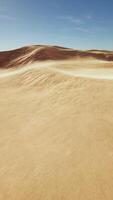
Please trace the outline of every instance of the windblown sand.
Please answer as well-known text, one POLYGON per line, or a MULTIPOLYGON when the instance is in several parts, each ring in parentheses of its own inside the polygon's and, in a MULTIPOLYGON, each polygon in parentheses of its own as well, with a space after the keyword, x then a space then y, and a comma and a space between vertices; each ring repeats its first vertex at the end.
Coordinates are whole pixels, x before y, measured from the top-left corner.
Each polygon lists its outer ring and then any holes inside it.
POLYGON ((45 61, 44 63, 27 66, 17 69, 1 70, 0 73, 0 200, 113 200, 113 72, 112 63, 97 61, 88 61, 85 63, 81 61, 49 62, 45 61))

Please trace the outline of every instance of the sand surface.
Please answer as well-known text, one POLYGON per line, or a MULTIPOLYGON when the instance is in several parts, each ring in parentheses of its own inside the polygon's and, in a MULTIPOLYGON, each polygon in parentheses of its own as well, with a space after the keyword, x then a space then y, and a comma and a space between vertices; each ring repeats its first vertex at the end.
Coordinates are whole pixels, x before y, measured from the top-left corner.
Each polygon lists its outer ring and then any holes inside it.
POLYGON ((0 200, 113 200, 113 74, 112 63, 102 61, 72 61, 50 62, 37 63, 13 69, 0 70, 0 200))

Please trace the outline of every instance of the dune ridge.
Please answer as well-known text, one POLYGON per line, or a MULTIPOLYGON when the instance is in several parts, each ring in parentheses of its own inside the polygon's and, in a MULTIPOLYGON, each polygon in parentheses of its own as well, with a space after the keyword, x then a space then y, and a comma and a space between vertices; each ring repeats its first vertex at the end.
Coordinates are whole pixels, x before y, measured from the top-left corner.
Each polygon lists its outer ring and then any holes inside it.
POLYGON ((113 61, 113 52, 111 51, 91 50, 87 51, 83 51, 66 48, 56 46, 42 45, 33 45, 31 46, 23 47, 15 50, 3 52, 0 52, 0 68, 8 68, 23 65, 28 64, 39 61, 56 60, 75 59, 90 59, 90 58, 107 61, 113 61))

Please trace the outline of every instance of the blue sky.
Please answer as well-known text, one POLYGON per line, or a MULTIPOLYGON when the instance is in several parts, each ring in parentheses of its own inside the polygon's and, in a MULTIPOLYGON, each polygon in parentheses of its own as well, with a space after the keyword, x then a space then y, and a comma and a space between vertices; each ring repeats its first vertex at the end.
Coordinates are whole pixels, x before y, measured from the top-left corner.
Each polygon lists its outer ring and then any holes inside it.
POLYGON ((5 50, 12 49, 23 46, 27 45, 36 44, 46 44, 57 45, 76 48, 77 49, 108 49, 113 50, 113 1, 111 0, 74 0, 0 0, 0 50, 5 50))

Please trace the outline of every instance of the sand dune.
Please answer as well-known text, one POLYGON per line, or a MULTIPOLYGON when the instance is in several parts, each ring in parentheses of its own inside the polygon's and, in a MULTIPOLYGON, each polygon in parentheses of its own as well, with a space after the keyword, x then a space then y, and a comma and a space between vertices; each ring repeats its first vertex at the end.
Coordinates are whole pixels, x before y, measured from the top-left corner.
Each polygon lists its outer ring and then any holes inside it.
POLYGON ((8 68, 28 64, 30 64, 38 61, 57 60, 74 59, 74 60, 81 59, 95 59, 107 61, 113 61, 113 52, 111 51, 95 51, 97 50, 83 51, 66 48, 56 46, 38 45, 33 45, 35 46, 30 46, 10 51, 2 52, 0 52, 0 68, 8 68))
MULTIPOLYGON (((84 59, 80 58, 82 57, 65 59, 49 60, 34 61, 34 55, 46 48, 39 45, 37 49, 34 45, 26 55, 24 51, 17 50, 20 54, 7 61, 2 61, 6 58, 0 60, 2 64, 0 68, 0 200, 66 200, 113 200, 113 136, 113 70, 113 62, 107 60, 88 57, 84 59)), ((58 51, 64 51, 69 53, 69 49, 58 48, 58 51)))

